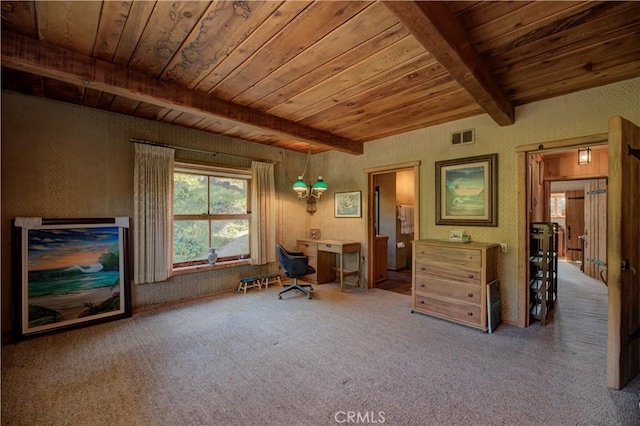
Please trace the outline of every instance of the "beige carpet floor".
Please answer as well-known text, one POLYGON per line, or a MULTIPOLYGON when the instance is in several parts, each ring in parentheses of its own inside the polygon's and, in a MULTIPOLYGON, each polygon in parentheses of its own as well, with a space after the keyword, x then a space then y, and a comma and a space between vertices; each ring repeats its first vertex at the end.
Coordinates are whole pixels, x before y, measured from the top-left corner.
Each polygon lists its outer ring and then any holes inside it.
POLYGON ((293 293, 278 301, 278 287, 241 294, 231 293, 137 314, 133 318, 34 339, 2 347, 2 425, 322 425, 355 424, 438 425, 639 425, 640 378, 618 392, 605 387, 606 287, 562 265, 558 307, 546 328, 536 324, 526 329, 502 324, 492 335, 419 314, 410 314, 410 296, 377 289, 340 291, 336 284, 317 285, 313 300, 293 293))

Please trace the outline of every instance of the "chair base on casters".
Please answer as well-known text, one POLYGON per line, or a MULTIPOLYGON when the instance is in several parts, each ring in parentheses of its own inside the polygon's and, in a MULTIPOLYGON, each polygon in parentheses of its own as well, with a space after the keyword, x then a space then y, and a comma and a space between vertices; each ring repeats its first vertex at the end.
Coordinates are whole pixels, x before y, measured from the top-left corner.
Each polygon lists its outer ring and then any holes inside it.
POLYGON ((297 290, 302 292, 306 294, 308 298, 308 299, 312 299, 312 295, 311 291, 313 290, 312 285, 308 284, 298 284, 297 279, 294 279, 294 280, 293 284, 289 285, 285 285, 285 286, 284 290, 280 291, 278 295, 278 299, 282 299, 282 294, 292 290, 297 290))

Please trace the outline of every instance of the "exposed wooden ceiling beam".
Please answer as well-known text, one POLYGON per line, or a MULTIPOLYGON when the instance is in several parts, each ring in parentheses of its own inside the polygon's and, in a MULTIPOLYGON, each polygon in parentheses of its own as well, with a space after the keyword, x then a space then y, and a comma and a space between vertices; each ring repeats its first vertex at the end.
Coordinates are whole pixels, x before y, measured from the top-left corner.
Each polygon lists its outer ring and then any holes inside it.
POLYGON ((445 67, 452 76, 499 125, 504 126, 514 124, 514 107, 500 87, 489 69, 467 36, 462 26, 444 2, 422 1, 385 1, 384 3, 388 10, 395 14, 400 21, 425 48, 431 54, 445 67))
POLYGON ((140 101, 197 115, 203 117, 219 119, 237 123, 259 130, 278 133, 292 139, 324 146, 330 149, 355 154, 363 154, 363 143, 341 137, 214 97, 198 91, 188 89, 173 83, 161 81, 141 73, 132 71, 104 61, 99 60, 58 47, 2 30, 1 54, 2 66, 94 89, 140 101))

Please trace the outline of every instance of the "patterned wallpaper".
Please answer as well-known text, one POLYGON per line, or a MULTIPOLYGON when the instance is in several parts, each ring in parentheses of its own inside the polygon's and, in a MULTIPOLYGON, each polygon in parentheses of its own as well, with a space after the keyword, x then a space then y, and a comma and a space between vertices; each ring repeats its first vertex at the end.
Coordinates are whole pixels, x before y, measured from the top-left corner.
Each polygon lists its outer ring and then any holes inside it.
MULTIPOLYGON (((465 229, 476 241, 505 242, 510 246, 509 252, 500 256, 499 269, 504 320, 517 321, 517 207, 517 175, 515 147, 526 144, 606 132, 608 118, 617 114, 640 124, 640 78, 516 108, 516 125, 500 127, 485 115, 462 120, 367 143, 363 155, 356 156, 335 152, 313 155, 306 177, 322 175, 330 188, 317 205, 317 211, 312 217, 305 212, 306 204, 298 201, 290 186, 305 167, 306 155, 276 149, 262 145, 92 109, 35 98, 2 91, 2 304, 3 334, 9 331, 11 310, 11 283, 10 220, 16 216, 67 217, 132 216, 133 148, 128 138, 136 138, 275 161, 278 201, 277 240, 287 246, 294 246, 296 238, 307 237, 310 228, 320 228, 323 238, 366 241, 365 204, 362 218, 334 218, 334 193, 361 190, 366 201, 366 177, 362 169, 420 160, 420 214, 422 226, 420 238, 445 238, 452 227, 435 225, 434 198, 434 161, 498 152, 499 195, 499 227, 469 227, 465 229), (475 128, 476 144, 456 147, 449 147, 450 132, 475 128)), ((139 306, 169 302, 236 288, 239 277, 277 270, 277 264, 261 267, 245 266, 174 277, 168 282, 134 286, 134 305, 139 306)), ((180 156, 191 159, 207 159, 198 154, 187 154, 183 151, 180 156)), ((248 160, 227 160, 232 164, 249 166, 248 160)))
MULTIPOLYGON (((498 264, 504 320, 517 323, 517 190, 517 168, 515 148, 522 145, 607 132, 609 118, 618 114, 640 125, 640 78, 622 82, 516 108, 516 124, 501 128, 486 115, 469 118, 372 142, 366 143, 364 155, 355 157, 340 153, 327 153, 314 156, 314 168, 327 170, 323 174, 332 191, 362 190, 365 200, 367 188, 364 169, 420 160, 420 198, 421 238, 446 238, 452 226, 435 225, 435 162, 445 160, 494 153, 498 153, 498 227, 464 227, 473 240, 486 242, 507 243, 509 251, 500 255, 498 264), (475 144, 452 147, 449 142, 451 132, 475 128, 475 144)), ((332 212, 318 209, 309 226, 321 229, 325 235, 366 241, 365 212, 362 219, 333 220, 332 212)))
MULTIPOLYGON (((307 155, 283 151, 262 145, 107 112, 2 91, 2 320, 4 336, 10 331, 12 306, 11 261, 11 219, 17 216, 62 217, 133 217, 133 174, 134 148, 129 139, 135 138, 185 147, 238 155, 249 159, 221 156, 217 157, 178 150, 176 156, 182 159, 207 161, 249 167, 251 157, 276 162, 276 181, 279 210, 289 213, 278 217, 277 230, 278 242, 292 246, 308 227, 304 203, 299 203, 290 187, 292 181, 304 168, 307 155)), ((278 265, 274 263, 266 266, 242 266, 173 277, 166 282, 133 286, 133 306, 157 304, 196 297, 237 288, 240 277, 278 271, 278 265)))

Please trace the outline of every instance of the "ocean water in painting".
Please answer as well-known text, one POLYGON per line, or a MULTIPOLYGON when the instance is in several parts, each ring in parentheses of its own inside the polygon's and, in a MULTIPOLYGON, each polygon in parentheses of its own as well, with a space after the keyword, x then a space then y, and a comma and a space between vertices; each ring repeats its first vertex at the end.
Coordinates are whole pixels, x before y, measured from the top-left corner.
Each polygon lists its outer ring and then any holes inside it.
POLYGON ((79 228, 33 229, 28 232, 28 275, 29 322, 41 325, 44 320, 57 322, 100 313, 106 301, 110 311, 119 308, 120 297, 119 227, 79 228))
POLYGON ((57 294, 67 294, 72 292, 85 291, 105 287, 112 287, 118 284, 119 278, 119 271, 106 271, 82 272, 83 267, 75 266, 70 268, 45 270, 32 272, 29 273, 29 297, 33 297, 57 294))
POLYGON ((485 201, 485 168, 481 166, 476 167, 464 167, 455 169, 447 170, 445 178, 446 186, 446 215, 451 216, 483 216, 486 214, 485 201))

